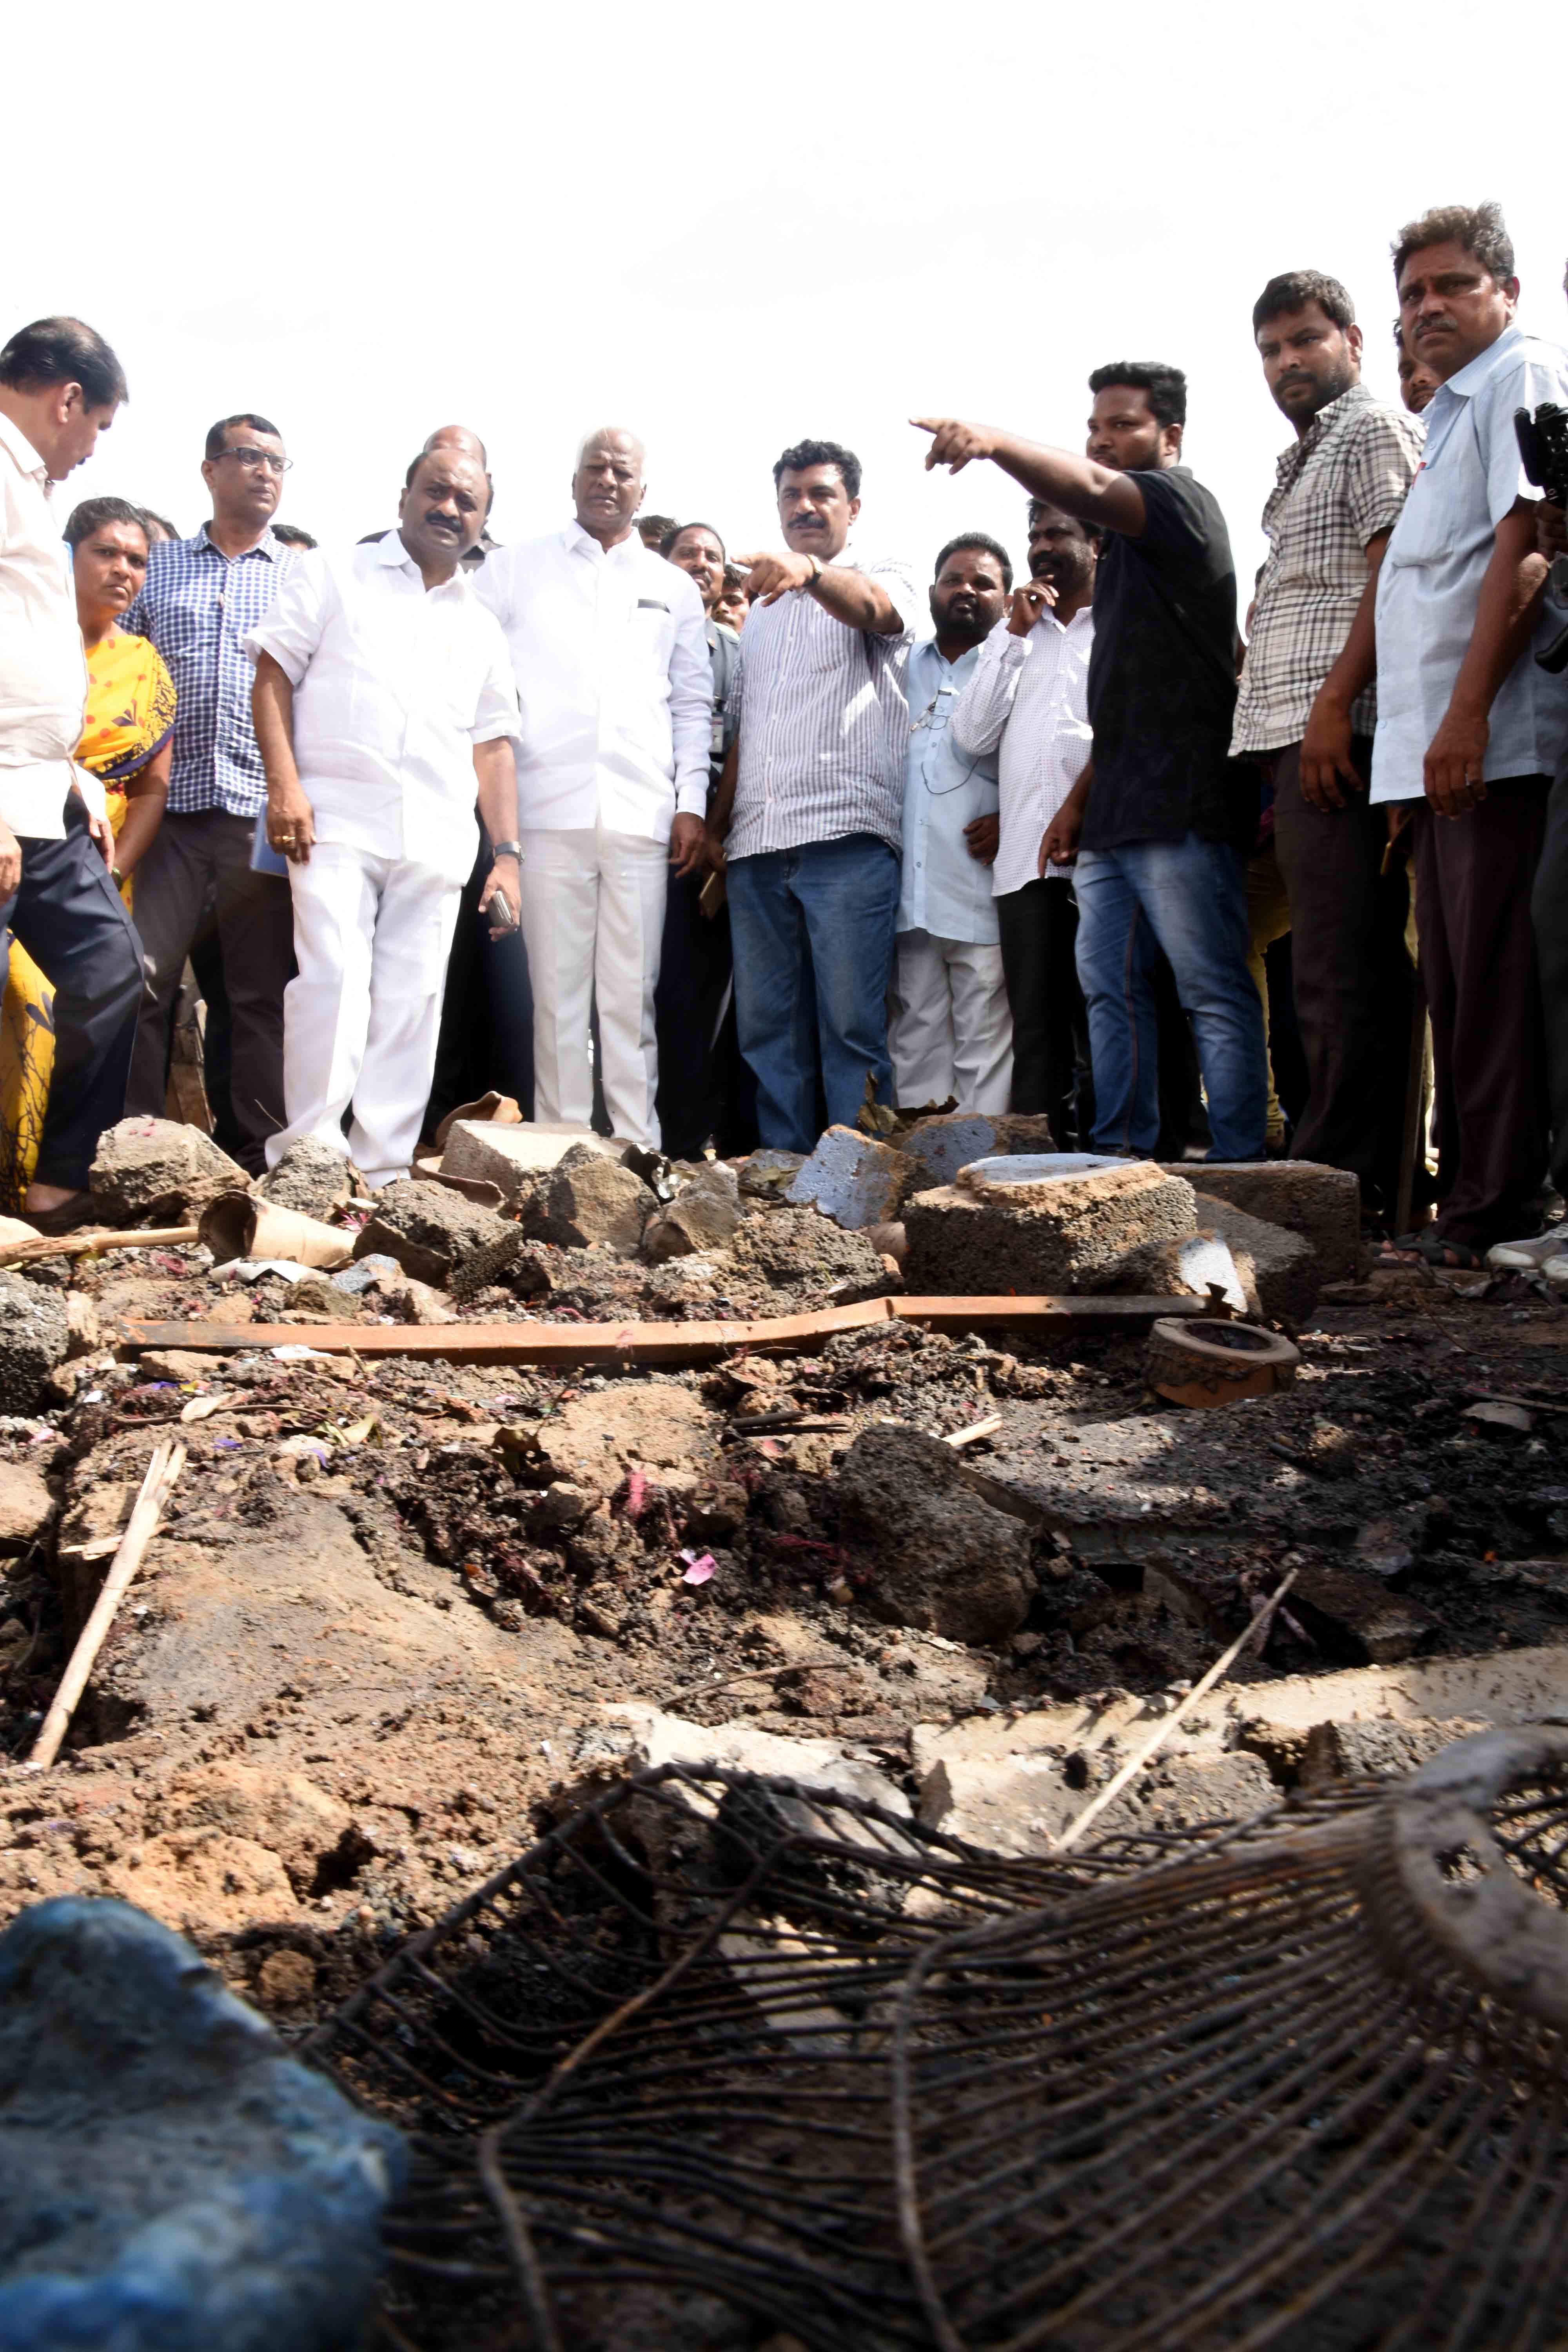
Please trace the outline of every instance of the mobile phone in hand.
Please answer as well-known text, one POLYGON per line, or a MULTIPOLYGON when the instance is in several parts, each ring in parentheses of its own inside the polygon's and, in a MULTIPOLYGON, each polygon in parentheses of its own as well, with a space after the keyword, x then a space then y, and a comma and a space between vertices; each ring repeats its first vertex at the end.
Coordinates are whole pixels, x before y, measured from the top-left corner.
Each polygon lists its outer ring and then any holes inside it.
POLYGON ((513 908, 506 893, 498 887, 491 895, 485 911, 489 922, 491 938, 498 940, 516 930, 519 923, 519 913, 513 908))

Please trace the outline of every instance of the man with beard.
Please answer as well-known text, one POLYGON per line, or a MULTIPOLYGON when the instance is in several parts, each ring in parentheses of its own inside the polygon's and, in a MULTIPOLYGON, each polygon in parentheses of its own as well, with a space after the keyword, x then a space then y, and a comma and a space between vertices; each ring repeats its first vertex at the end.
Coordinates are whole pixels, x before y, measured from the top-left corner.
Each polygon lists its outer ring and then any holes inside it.
POLYGON ((1226 756, 1235 702, 1236 583, 1227 532, 1216 500, 1180 462, 1186 408, 1185 375, 1163 362, 1117 362, 1093 371, 1087 457, 1039 446, 992 426, 941 418, 911 420, 932 436, 926 467, 990 458, 1037 497, 1104 529, 1087 697, 1094 754, 1075 880, 1080 915, 1076 960, 1089 1009, 1096 1103, 1095 1149, 1149 1155, 1159 1133, 1154 950, 1165 951, 1197 1044, 1216 1160, 1255 1160, 1263 1156, 1267 1061, 1259 1003, 1249 975, 1246 859, 1258 821, 1256 781, 1237 776, 1226 756))
POLYGON ((959 749, 976 756, 1000 751, 1000 824, 992 883, 1014 1039, 1012 1110, 1047 1115, 1059 1148, 1086 1144, 1094 1124, 1086 1010, 1074 963, 1079 916, 1069 874, 1089 786, 1091 740, 1087 711, 1088 675, 1094 629, 1092 601, 1100 531, 1038 499, 1028 509, 1030 581, 1015 591, 1006 618, 991 635, 952 716, 952 733, 959 749))
POLYGON ((1409 902, 1403 862, 1384 870, 1387 825, 1366 798, 1376 709, 1373 685, 1346 697, 1337 669, 1421 458, 1422 427, 1360 383, 1362 335, 1343 285, 1318 271, 1296 271, 1271 278, 1253 308, 1253 332, 1269 394, 1295 430, 1295 444, 1281 456, 1261 524, 1269 550, 1260 575, 1231 740, 1232 756, 1257 761, 1272 796, 1274 845, 1289 901, 1295 1004, 1310 1087, 1294 1135, 1293 1156, 1344 1168, 1359 1176, 1367 1219, 1391 1218, 1397 1196, 1415 978, 1404 940, 1409 902))
POLYGON ((968 533, 940 551, 929 601, 936 635, 911 647, 906 678, 910 716, 902 830, 902 862, 889 1035, 896 1101, 909 1108, 955 1098, 960 1108, 996 1114, 1008 1108, 1012 1075, 1012 1034, 990 871, 997 849, 999 797, 994 744, 980 751, 958 745, 951 725, 958 698, 974 674, 983 644, 1000 618, 1013 581, 1010 559, 994 539, 968 533))
POLYGON ((854 454, 835 442, 805 440, 784 451, 773 470, 784 551, 743 555, 752 600, 729 701, 739 725, 713 815, 713 833, 725 846, 734 955, 740 1046, 758 1081, 758 1124, 763 1146, 809 1151, 821 1130, 819 1091, 829 1124, 852 1126, 870 1088, 877 1101, 888 1101, 891 1076, 886 1011, 899 899, 903 763, 895 746, 909 718, 902 675, 915 607, 914 583, 899 564, 864 562, 849 539, 860 509, 860 465, 854 454))
POLYGON ((447 448, 414 459, 400 501, 398 529, 339 558, 305 555, 244 642, 257 666, 252 710, 268 785, 267 840, 288 859, 299 972, 285 992, 284 1129, 267 1144, 269 1165, 306 1135, 350 1155, 372 1187, 408 1172, 431 1083, 445 971, 464 882, 475 857, 475 793, 493 858, 480 904, 497 929, 515 924, 520 894, 516 782, 510 739, 517 724, 515 690, 500 628, 480 605, 462 558, 479 538, 489 499, 479 461, 447 448))

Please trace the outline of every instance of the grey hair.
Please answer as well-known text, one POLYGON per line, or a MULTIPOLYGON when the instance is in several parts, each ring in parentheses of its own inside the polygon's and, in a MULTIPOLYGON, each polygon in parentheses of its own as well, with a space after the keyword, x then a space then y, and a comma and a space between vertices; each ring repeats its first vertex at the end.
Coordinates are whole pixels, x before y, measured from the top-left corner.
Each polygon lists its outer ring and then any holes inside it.
POLYGON ((582 436, 577 446, 574 472, 580 470, 585 451, 594 443, 616 435, 628 440, 635 446, 639 466, 646 474, 647 457, 646 446, 638 436, 629 428, 622 425, 602 425, 591 429, 582 436))

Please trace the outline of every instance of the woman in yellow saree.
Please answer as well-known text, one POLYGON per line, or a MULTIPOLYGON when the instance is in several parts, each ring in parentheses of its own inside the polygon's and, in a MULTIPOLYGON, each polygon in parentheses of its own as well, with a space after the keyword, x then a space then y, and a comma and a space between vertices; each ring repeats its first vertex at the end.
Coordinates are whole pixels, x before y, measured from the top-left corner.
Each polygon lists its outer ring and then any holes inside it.
MULTIPOLYGON (((158 829, 166 799, 176 692, 163 661, 148 640, 123 633, 118 622, 143 583, 149 537, 140 511, 122 499, 103 498, 79 504, 66 526, 89 678, 82 737, 78 749, 79 789, 88 804, 95 835, 129 903, 132 871, 158 829)), ((13 1213, 20 1209, 36 1164, 54 1059, 53 992, 31 957, 13 940, 0 1013, 0 1206, 13 1213)))

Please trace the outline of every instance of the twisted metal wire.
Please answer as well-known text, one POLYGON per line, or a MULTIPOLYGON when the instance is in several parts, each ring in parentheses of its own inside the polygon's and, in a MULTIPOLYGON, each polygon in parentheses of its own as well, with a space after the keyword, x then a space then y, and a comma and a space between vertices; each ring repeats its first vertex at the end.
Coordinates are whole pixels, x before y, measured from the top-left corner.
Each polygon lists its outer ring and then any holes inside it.
POLYGON ((1568 1739, 1558 1735, 1416 1801, 1372 1783, 1178 1836, 1123 1837, 1058 1860, 990 1857, 866 1802, 742 1775, 668 1766, 607 1790, 395 1957, 312 2039, 311 2055, 415 2132, 414 2185, 390 2223, 385 2344, 428 2352, 479 2342, 535 2352, 615 2346, 628 2295, 687 2352, 784 2333, 816 2352, 1152 2352, 1155 2347, 1464 2352, 1559 2345, 1568 2249, 1568 2067, 1554 2003, 1568 2005, 1568 1958, 1510 1934, 1477 1935, 1472 1897, 1514 1895, 1568 1938, 1568 1739))

